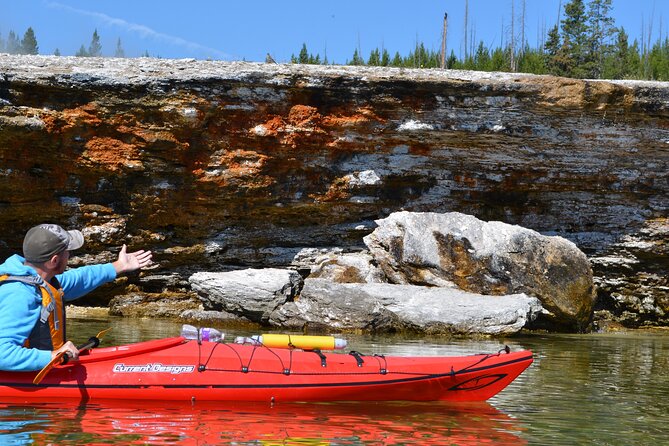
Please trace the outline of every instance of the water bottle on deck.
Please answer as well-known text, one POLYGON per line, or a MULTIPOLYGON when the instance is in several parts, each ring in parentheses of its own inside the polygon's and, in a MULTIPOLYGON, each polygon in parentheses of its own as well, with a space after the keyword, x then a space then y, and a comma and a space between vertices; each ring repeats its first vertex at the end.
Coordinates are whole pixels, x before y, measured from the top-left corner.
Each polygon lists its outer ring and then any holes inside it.
POLYGON ((183 324, 181 332, 181 336, 187 339, 206 341, 213 342, 221 342, 224 338, 224 334, 218 330, 208 327, 204 327, 199 329, 191 325, 183 324))

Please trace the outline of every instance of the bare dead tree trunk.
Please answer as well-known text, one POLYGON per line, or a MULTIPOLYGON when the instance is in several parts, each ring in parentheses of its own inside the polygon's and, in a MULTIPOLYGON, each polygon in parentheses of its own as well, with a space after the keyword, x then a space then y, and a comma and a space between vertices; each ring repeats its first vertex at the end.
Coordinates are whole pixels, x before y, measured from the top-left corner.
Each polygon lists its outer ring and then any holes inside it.
POLYGON ((504 17, 502 16, 501 20, 501 24, 500 43, 500 48, 504 49, 504 38, 505 34, 504 17))
POLYGON ((446 50, 447 28, 447 13, 445 13, 444 16, 442 35, 441 56, 441 67, 443 70, 446 66, 445 62, 446 58, 445 53, 446 55, 446 50))
POLYGON ((468 0, 465 0, 465 7, 464 28, 464 58, 466 61, 468 54, 468 0))
POLYGON ((511 0, 511 29, 510 52, 510 68, 512 72, 516 72, 515 59, 515 30, 514 26, 515 18, 514 4, 514 0, 511 0))
POLYGON ((521 26, 521 32, 520 53, 523 54, 525 49, 525 26, 526 2, 527 1, 523 0, 522 5, 521 26))
POLYGON ((663 17, 661 14, 659 21, 659 39, 661 45, 662 43, 663 21, 663 17))
POLYGON ((537 48, 541 51, 543 51, 543 33, 545 32, 545 28, 544 24, 543 19, 537 19, 537 27, 536 42, 537 48))

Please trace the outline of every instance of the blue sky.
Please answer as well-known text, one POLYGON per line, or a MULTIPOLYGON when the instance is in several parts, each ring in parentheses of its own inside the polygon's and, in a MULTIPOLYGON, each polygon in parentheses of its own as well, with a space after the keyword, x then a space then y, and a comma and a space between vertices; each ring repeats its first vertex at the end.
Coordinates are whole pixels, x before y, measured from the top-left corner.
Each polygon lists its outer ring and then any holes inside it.
MULTIPOLYGON (((311 53, 327 54, 330 62, 345 63, 358 47, 366 59, 371 50, 377 47, 407 55, 417 42, 423 42, 428 49, 440 50, 444 12, 449 13, 447 46, 459 56, 463 53, 463 25, 465 13, 465 0, 340 0, 334 1, 304 0, 265 1, 195 0, 188 1, 152 0, 0 0, 0 35, 4 40, 11 29, 21 36, 29 26, 36 32, 40 54, 52 54, 57 47, 62 55, 73 55, 82 44, 88 46, 95 28, 101 38, 103 55, 112 56, 119 38, 128 57, 140 56, 147 50, 150 55, 168 58, 185 58, 262 61, 268 52, 279 62, 289 61, 291 54, 297 54, 304 42, 311 53)), ((623 25, 632 39, 641 35, 642 24, 647 33, 652 22, 653 41, 669 32, 669 0, 613 0, 613 14, 619 27, 623 25)), ((469 23, 475 27, 475 42, 483 41, 486 46, 496 47, 510 36, 512 0, 469 0, 469 23)), ((564 5, 568 0, 525 0, 525 36, 530 45, 536 48, 542 29, 548 29, 556 23, 560 4, 564 5)), ((520 38, 520 22, 523 0, 513 0, 517 17, 515 34, 520 38)))

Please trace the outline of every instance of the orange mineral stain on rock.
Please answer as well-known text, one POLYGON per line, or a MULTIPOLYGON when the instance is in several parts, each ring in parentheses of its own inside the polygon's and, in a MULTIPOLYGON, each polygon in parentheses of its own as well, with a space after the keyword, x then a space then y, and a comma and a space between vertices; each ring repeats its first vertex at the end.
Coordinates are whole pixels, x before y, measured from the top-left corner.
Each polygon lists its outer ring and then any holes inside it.
POLYGON ((127 144, 119 140, 108 137, 94 137, 87 142, 85 146, 86 150, 81 155, 78 161, 83 164, 91 166, 99 166, 111 171, 118 171, 127 169, 132 170, 143 170, 144 166, 139 158, 139 151, 135 145, 127 144))
MULTIPOLYGON (((279 137, 282 144, 296 148, 301 137, 307 137, 317 134, 325 134, 339 127, 351 127, 372 121, 385 122, 378 118, 370 108, 364 107, 358 108, 354 114, 348 115, 321 115, 316 107, 304 105, 294 105, 289 111, 287 116, 272 116, 269 120, 250 129, 249 133, 264 137, 268 136, 279 137)), ((334 146, 340 140, 336 139, 327 146, 334 146)))
POLYGON ((221 187, 226 187, 231 186, 249 189, 255 189, 267 187, 274 183, 275 180, 270 176, 261 174, 269 157, 256 152, 247 150, 235 150, 231 151, 218 152, 212 155, 208 163, 204 167, 195 169, 193 173, 197 178, 197 182, 208 183, 214 183, 221 187))
POLYGON ((304 130, 311 129, 315 130, 319 127, 322 116, 315 107, 300 105, 296 105, 291 108, 288 117, 288 122, 289 124, 304 130))
POLYGON ((361 107, 356 109, 354 114, 343 116, 336 116, 330 115, 323 117, 322 122, 324 126, 333 127, 348 127, 372 121, 383 123, 386 121, 377 116, 370 107, 361 107))
POLYGON ((317 202, 332 202, 348 200, 351 196, 350 189, 350 181, 346 176, 341 178, 337 178, 330 186, 328 190, 323 194, 310 194, 309 196, 317 202))
POLYGON ((83 106, 71 109, 65 109, 60 112, 49 112, 41 114, 41 119, 44 121, 46 130, 50 133, 55 134, 64 133, 73 129, 80 129, 85 128, 92 129, 101 125, 103 121, 96 113, 96 107, 92 104, 87 104, 83 106))

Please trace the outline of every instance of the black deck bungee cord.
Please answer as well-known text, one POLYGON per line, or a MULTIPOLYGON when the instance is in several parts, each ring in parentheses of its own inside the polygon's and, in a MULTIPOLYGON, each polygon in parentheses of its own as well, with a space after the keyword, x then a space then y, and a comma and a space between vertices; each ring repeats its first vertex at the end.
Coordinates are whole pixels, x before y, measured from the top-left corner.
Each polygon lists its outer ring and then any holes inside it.
MULTIPOLYGON (((503 351, 509 353, 510 349, 506 346, 495 354, 480 354, 484 356, 477 361, 460 369, 456 370, 451 366, 451 371, 446 373, 428 373, 396 371, 389 371, 388 368, 387 358, 382 354, 373 354, 371 357, 376 359, 379 369, 378 371, 358 372, 332 372, 328 371, 314 372, 296 372, 292 370, 293 354, 293 348, 289 349, 289 367, 285 367, 283 360, 274 350, 261 344, 254 346, 246 366, 241 356, 232 344, 225 343, 217 343, 212 349, 205 363, 201 362, 201 342, 198 342, 198 371, 203 372, 206 370, 210 371, 273 374, 308 376, 315 375, 374 375, 378 374, 385 375, 389 373, 400 375, 408 375, 424 377, 428 377, 432 376, 437 377, 448 375, 454 376, 465 372, 488 359, 492 357, 501 355, 503 351), (235 369, 209 368, 207 365, 212 358, 215 351, 219 345, 224 345, 230 349, 237 355, 241 368, 235 369), (281 371, 269 370, 251 370, 250 368, 256 352, 258 348, 265 348, 274 355, 280 364, 282 369, 281 371)), ((352 351, 348 354, 354 356, 360 368, 364 362, 360 356, 365 356, 357 351, 352 351)), ((317 352, 314 350, 304 350, 307 352, 317 352)), ((319 356, 325 356, 318 350, 319 356)))

